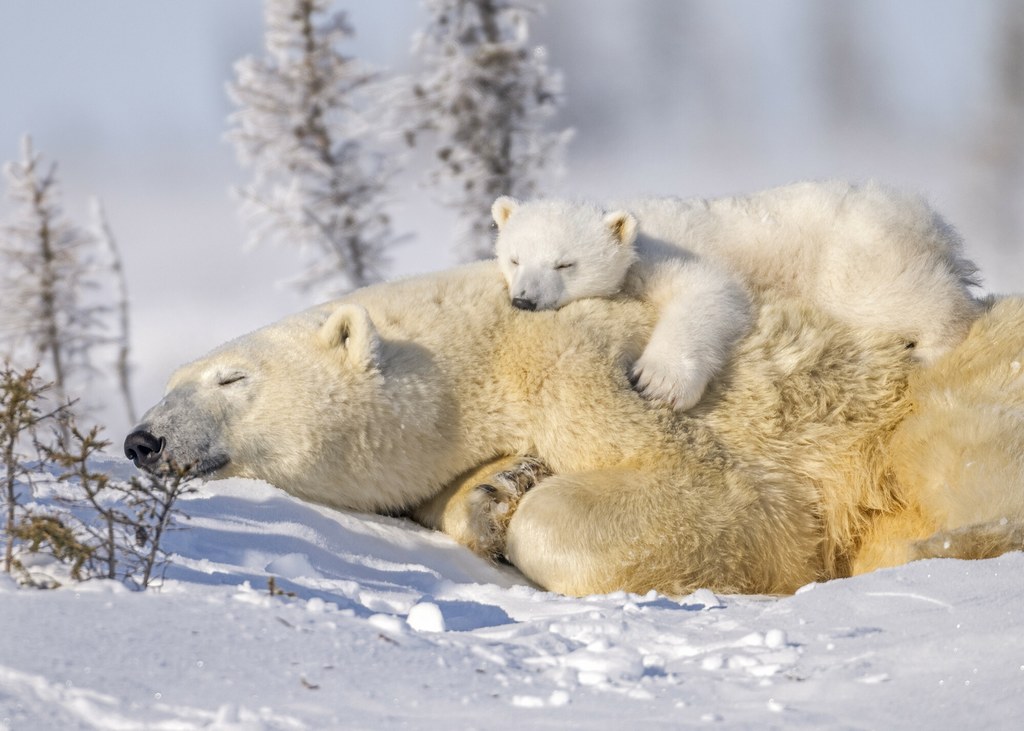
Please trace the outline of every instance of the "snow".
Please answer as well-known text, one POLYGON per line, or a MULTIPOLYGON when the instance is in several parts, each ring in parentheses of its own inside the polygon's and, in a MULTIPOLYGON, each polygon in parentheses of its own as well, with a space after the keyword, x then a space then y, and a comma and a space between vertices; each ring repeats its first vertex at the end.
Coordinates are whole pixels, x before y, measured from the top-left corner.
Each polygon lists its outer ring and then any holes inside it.
MULTIPOLYGON (((622 593, 573 599, 539 591, 510 568, 489 565, 443 536, 397 518, 344 513, 301 502, 262 482, 236 479, 207 484, 181 505, 191 520, 168 538, 173 560, 162 588, 136 593, 108 580, 71 584, 49 591, 22 589, 0 574, 0 729, 247 729, 404 728, 577 728, 676 727, 751 728, 1014 727, 1024 712, 1024 553, 978 562, 933 559, 854 578, 809 585, 788 597, 716 595, 704 589, 682 598, 622 593), (267 591, 272 576, 278 593, 267 591)), ((131 471, 121 460, 102 465, 123 477, 131 471)))

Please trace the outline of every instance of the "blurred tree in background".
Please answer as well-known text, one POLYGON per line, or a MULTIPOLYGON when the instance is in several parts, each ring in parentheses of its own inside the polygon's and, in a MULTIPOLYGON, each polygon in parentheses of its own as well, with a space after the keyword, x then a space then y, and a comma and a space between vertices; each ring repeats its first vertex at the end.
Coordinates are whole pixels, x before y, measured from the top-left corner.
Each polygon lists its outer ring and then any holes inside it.
POLYGON ((460 215, 459 254, 463 261, 493 256, 490 208, 496 196, 530 197, 542 192, 542 181, 560 171, 564 148, 570 132, 545 130, 561 102, 561 77, 548 69, 546 50, 529 42, 529 16, 537 13, 539 5, 531 0, 424 0, 428 16, 427 27, 415 37, 414 52, 423 67, 408 91, 412 114, 405 127, 405 137, 411 145, 426 137, 434 152, 429 181, 460 215))
MULTIPOLYGON (((65 218, 62 212, 55 164, 45 168, 29 137, 23 139, 21 160, 5 165, 9 196, 15 207, 15 219, 0 233, 0 259, 3 263, 3 282, 0 288, 0 334, 7 349, 8 358, 30 364, 41 363, 47 378, 52 380, 54 398, 59 405, 68 404, 74 395, 82 394, 93 372, 92 350, 106 341, 103 321, 108 309, 106 305, 90 301, 90 295, 99 288, 95 261, 96 243, 94 237, 65 218)), ((66 446, 70 436, 66 420, 60 419, 61 442, 66 446)))
MULTIPOLYGON (((41 376, 52 382, 52 398, 61 406, 71 405, 66 414, 86 415, 96 403, 90 392, 97 381, 106 378, 105 352, 116 349, 113 365, 120 393, 132 422, 135 418, 132 394, 127 289, 120 253, 99 200, 93 199, 93 227, 81 228, 63 214, 55 163, 46 168, 28 136, 23 139, 21 160, 5 165, 9 199, 13 205, 13 221, 0 229, 0 344, 5 358, 26 368, 41 365, 41 376)), ((62 443, 66 447, 70 433, 65 419, 57 419, 62 443)))
POLYGON ((344 12, 328 12, 328 0, 267 0, 265 7, 265 57, 246 57, 235 65, 236 78, 228 93, 238 108, 231 116, 229 137, 241 162, 252 169, 252 181, 240 191, 242 213, 250 228, 252 243, 268 242, 298 248, 308 268, 295 282, 296 286, 326 296, 336 295, 381 279, 387 251, 396 242, 383 202, 391 172, 384 157, 372 151, 366 141, 371 130, 363 115, 366 94, 378 77, 357 61, 340 53, 337 47, 354 34, 344 12))

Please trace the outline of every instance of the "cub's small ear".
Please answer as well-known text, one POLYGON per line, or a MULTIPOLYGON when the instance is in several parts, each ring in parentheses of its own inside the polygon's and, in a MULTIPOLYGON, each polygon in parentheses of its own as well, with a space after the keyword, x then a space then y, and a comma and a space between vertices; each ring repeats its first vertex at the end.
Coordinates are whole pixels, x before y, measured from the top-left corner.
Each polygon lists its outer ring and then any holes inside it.
POLYGON ((638 232, 638 221, 629 211, 619 210, 605 214, 604 222, 617 242, 623 245, 630 246, 635 242, 638 232))
POLYGON ((519 201, 509 196, 500 196, 493 202, 491 210, 493 219, 498 228, 502 228, 510 216, 520 205, 519 201))
POLYGON ((367 369, 374 367, 379 362, 380 350, 380 341, 378 333, 367 310, 362 306, 354 304, 342 304, 330 314, 318 333, 319 340, 322 346, 330 350, 340 350, 344 358, 355 365, 367 369))

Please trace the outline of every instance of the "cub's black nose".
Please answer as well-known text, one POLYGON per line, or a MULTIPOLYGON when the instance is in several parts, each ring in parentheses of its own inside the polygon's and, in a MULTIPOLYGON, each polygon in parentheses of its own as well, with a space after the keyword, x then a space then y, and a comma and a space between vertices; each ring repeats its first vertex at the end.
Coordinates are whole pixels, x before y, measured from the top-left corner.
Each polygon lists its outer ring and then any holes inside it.
POLYGON ((153 466, 158 462, 165 444, 165 439, 156 437, 146 430, 140 429, 129 434, 126 438, 124 445, 125 456, 140 468, 148 468, 153 466))
POLYGON ((514 298, 512 301, 512 305, 516 308, 522 310, 532 311, 536 310, 536 302, 525 298, 514 298))

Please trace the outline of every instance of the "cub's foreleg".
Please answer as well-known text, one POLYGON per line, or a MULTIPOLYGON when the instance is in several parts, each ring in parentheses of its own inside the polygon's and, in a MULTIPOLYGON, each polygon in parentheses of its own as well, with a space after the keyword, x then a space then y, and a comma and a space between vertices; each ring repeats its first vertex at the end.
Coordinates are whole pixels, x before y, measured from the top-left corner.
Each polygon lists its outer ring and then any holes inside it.
POLYGON ((650 399, 665 403, 680 411, 689 409, 699 401, 710 381, 724 369, 735 344, 750 328, 752 317, 749 299, 743 287, 727 273, 698 260, 677 261, 663 260, 650 266, 648 272, 641 274, 643 281, 641 297, 650 299, 659 309, 659 317, 646 348, 632 368, 631 379, 638 391, 650 399))

